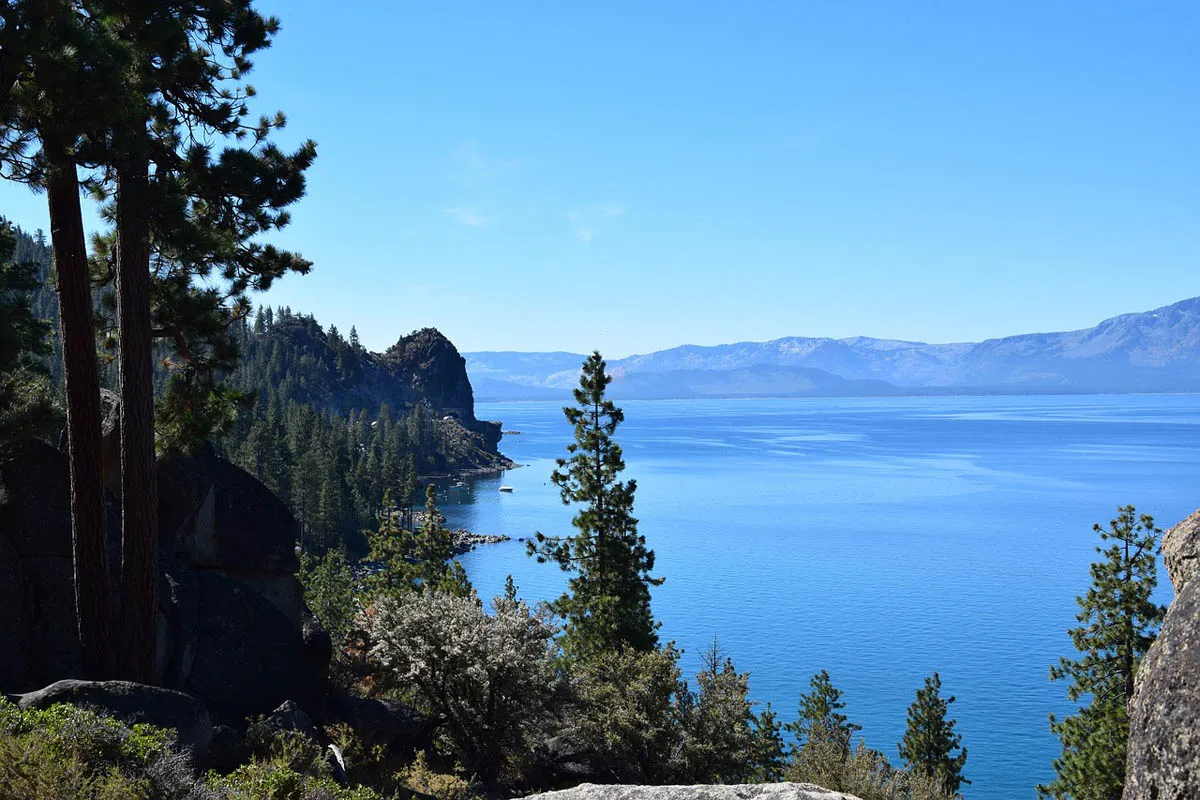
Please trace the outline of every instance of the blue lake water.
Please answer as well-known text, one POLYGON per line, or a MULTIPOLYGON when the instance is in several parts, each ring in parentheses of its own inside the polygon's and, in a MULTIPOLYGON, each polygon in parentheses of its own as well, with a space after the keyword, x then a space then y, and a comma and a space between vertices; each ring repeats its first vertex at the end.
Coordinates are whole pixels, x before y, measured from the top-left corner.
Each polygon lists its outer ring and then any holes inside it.
MULTIPOLYGON (((628 475, 638 481, 635 511, 667 582, 653 593, 662 637, 685 648, 684 671, 695 673, 699 654, 715 637, 751 679, 752 694, 790 720, 813 672, 827 668, 868 744, 895 759, 907 708, 926 675, 939 671, 966 747, 969 800, 1035 797, 1034 784, 1050 779, 1058 741, 1048 732, 1047 713, 1070 711, 1063 684, 1048 682, 1048 666, 1071 649, 1068 635, 1098 539, 1090 526, 1111 519, 1118 505, 1132 503, 1167 528, 1200 505, 1200 396, 1014 397, 660 401, 628 402, 617 439, 624 448, 628 475)), ((446 487, 443 510, 451 524, 487 534, 569 534, 572 509, 563 506, 548 476, 572 435, 557 403, 480 403, 479 417, 504 421, 502 451, 524 466, 460 489, 446 487)), ((526 557, 521 542, 480 547, 462 560, 481 596, 499 594, 510 572, 527 600, 554 598, 564 586, 564 573, 526 557)), ((1165 604, 1171 596, 1164 572, 1159 594, 1165 604)))

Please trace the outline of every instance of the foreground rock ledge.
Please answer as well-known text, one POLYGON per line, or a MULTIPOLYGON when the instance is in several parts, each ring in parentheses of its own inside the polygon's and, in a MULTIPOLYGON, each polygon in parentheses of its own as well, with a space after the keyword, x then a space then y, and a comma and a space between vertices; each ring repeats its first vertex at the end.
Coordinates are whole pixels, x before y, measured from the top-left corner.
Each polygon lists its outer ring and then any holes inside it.
POLYGON ((530 798, 543 798, 547 800, 860 800, 856 796, 828 790, 812 784, 802 783, 778 783, 774 784, 729 785, 682 785, 660 786, 583 784, 570 789, 535 795, 530 798))
POLYGON ((1195 800, 1200 797, 1200 574, 1200 510, 1169 530, 1163 541, 1164 562, 1176 593, 1159 633, 1140 665, 1130 709, 1130 733, 1123 800, 1195 800))

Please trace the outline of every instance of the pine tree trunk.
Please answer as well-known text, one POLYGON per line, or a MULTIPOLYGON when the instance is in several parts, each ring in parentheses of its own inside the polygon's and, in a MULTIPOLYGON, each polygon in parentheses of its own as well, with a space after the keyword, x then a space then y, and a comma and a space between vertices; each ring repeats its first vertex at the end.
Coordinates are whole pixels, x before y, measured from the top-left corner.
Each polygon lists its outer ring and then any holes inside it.
POLYGON ((116 289, 119 320, 119 370, 121 405, 122 574, 121 581, 121 673, 126 679, 146 683, 154 681, 158 570, 157 559, 157 497, 154 422, 154 404, 149 237, 147 200, 149 163, 143 157, 118 168, 116 289))
POLYGON ((92 678, 105 679, 115 676, 106 522, 102 484, 99 380, 90 282, 76 168, 60 136, 47 132, 42 135, 47 168, 46 185, 54 255, 67 409, 67 428, 69 449, 74 573, 77 622, 85 669, 92 678))

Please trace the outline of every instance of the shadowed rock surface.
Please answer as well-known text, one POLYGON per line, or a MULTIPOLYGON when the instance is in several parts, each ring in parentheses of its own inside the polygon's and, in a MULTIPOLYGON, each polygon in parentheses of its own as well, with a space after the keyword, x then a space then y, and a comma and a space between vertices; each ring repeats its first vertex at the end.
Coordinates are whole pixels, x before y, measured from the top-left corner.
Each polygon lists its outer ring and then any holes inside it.
POLYGON ((410 755, 430 745, 435 723, 413 709, 399 702, 385 698, 363 698, 347 695, 336 695, 328 702, 325 724, 342 723, 348 725, 360 739, 365 748, 383 747, 390 755, 410 755))
POLYGON ((811 784, 789 783, 774 784, 731 785, 653 786, 628 786, 585 784, 569 789, 539 794, 531 797, 549 800, 859 800, 854 795, 831 791, 811 784))
MULTIPOLYGON (((331 650, 328 636, 305 607, 294 547, 298 526, 286 507, 254 477, 208 452, 194 458, 172 457, 159 464, 160 522, 160 574, 156 682, 200 698, 220 721, 239 723, 248 715, 268 713, 290 699, 307 709, 318 708, 325 696, 331 650)), ((25 693, 67 678, 84 678, 75 617, 69 503, 69 467, 65 454, 35 439, 7 445, 0 454, 0 692, 25 693)))

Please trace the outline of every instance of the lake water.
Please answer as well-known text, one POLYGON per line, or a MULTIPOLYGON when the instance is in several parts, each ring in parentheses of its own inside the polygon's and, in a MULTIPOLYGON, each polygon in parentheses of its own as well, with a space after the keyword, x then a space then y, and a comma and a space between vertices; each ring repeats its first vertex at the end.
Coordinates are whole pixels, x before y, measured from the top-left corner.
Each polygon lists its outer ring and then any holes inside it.
MULTIPOLYGON (((1200 396, 1130 396, 651 401, 625 403, 626 421, 615 437, 624 447, 628 476, 637 479, 636 515, 667 583, 654 591, 654 612, 662 623, 661 636, 685 648, 684 671, 695 673, 699 654, 716 636, 741 670, 750 672, 752 693, 790 721, 814 671, 827 668, 868 744, 895 759, 907 708, 926 675, 939 671, 968 754, 969 799, 1035 798, 1034 784, 1050 779, 1058 741, 1048 732, 1047 713, 1070 711, 1064 684, 1048 682, 1048 666, 1071 649, 1068 635, 1098 539, 1090 525, 1110 520, 1118 505, 1132 503, 1168 528, 1200 503, 1200 396)), ((524 466, 443 494, 446 516, 453 526, 517 537, 570 533, 572 509, 562 506, 548 477, 572 436, 557 403, 479 404, 479 417, 504 421, 503 452, 524 466)), ((481 596, 499 594, 510 572, 527 600, 552 598, 566 581, 556 567, 536 564, 515 541, 480 548, 462 559, 481 596)), ((1171 592, 1164 573, 1159 595, 1167 603, 1171 592)))

